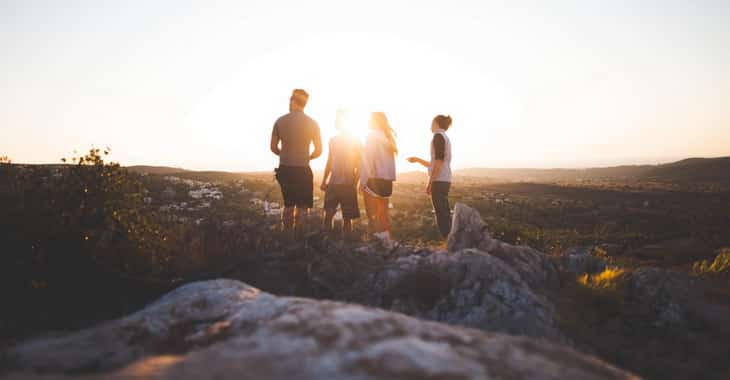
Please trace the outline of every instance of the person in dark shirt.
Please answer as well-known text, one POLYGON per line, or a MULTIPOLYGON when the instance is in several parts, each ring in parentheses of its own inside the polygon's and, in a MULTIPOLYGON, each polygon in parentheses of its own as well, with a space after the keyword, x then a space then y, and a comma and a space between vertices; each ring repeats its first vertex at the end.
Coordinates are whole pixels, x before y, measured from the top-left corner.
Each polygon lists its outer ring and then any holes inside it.
POLYGON ((308 218, 309 209, 313 207, 313 174, 309 164, 310 160, 318 158, 322 152, 322 145, 319 126, 315 121, 303 112, 308 100, 309 95, 305 90, 295 89, 292 94, 289 105, 290 112, 278 119, 275 123, 272 131, 270 147, 272 152, 279 157, 279 166, 276 170, 276 179, 280 185, 285 207, 282 216, 282 225, 284 230, 289 230, 295 227, 295 221, 297 229, 304 227, 308 218), (314 145, 314 150, 310 153, 310 145, 314 145))
POLYGON ((443 237, 447 237, 451 229, 451 214, 448 196, 450 189, 452 180, 451 163, 452 156, 451 143, 446 133, 452 124, 452 120, 450 116, 438 115, 432 120, 431 130, 433 134, 433 138, 431 144, 431 158, 429 161, 416 157, 409 157, 408 161, 412 163, 418 163, 429 169, 429 178, 426 193, 431 197, 439 230, 443 237))

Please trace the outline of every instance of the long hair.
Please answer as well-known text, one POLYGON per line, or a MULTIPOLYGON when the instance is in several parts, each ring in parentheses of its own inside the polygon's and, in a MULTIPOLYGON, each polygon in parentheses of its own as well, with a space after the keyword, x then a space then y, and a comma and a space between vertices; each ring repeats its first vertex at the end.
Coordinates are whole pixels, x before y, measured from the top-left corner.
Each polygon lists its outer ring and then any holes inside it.
POLYGON ((392 129, 384 112, 373 112, 371 114, 369 124, 371 129, 378 130, 384 133, 389 143, 389 149, 396 155, 398 154, 398 150, 395 137, 396 137, 396 132, 392 129))

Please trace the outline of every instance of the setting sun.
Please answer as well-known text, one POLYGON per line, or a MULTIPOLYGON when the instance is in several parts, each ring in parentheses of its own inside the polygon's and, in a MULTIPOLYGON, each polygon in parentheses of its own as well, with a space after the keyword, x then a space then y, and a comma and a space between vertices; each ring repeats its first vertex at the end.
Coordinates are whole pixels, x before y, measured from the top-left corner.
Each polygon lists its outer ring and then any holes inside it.
POLYGON ((300 380, 481 379, 515 380, 730 379, 730 0, 418 0, 242 0, 0 0, 0 293, 0 378, 27 379, 296 379, 300 380))
MULTIPOLYGON (((354 111, 353 124, 363 124, 369 111, 385 111, 397 134, 403 157, 427 153, 430 121, 437 114, 451 114, 455 123, 450 133, 458 147, 454 167, 578 167, 632 163, 655 163, 691 156, 725 155, 730 144, 728 103, 730 96, 729 56, 725 48, 730 40, 721 11, 631 7, 629 3, 609 5, 592 2, 558 9, 547 5, 524 7, 516 3, 464 2, 454 7, 436 3, 372 2, 359 4, 323 2, 245 3, 224 1, 208 7, 162 1, 153 5, 130 4, 113 8, 91 2, 48 9, 17 1, 3 14, 5 71, 0 97, 6 106, 0 111, 7 137, 0 142, 0 152, 22 162, 54 162, 71 151, 109 145, 114 149, 116 159, 128 165, 142 163, 202 169, 271 170, 277 160, 266 147, 274 120, 287 111, 288 96, 292 88, 306 88, 312 96, 306 112, 319 122, 325 140, 334 135, 335 110, 343 108, 354 111), (35 38, 15 38, 36 25, 35 38)), ((364 125, 351 127, 362 137, 364 125)), ((318 159, 312 165, 320 169, 324 164, 318 159)))

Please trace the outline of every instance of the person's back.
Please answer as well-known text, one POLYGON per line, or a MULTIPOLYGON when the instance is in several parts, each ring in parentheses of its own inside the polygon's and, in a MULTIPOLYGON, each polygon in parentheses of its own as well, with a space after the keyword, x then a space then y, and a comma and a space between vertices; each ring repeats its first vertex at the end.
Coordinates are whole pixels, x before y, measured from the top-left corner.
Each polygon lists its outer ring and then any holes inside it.
POLYGON ((393 191, 393 183, 396 179, 395 155, 398 151, 393 130, 390 126, 386 116, 383 112, 372 112, 369 123, 370 132, 362 152, 362 162, 360 170, 360 188, 363 194, 369 219, 368 227, 375 237, 381 241, 386 249, 394 246, 390 236, 391 226, 388 212, 389 204, 389 199, 393 191))
POLYGON ((386 136, 382 131, 374 130, 368 134, 365 145, 363 149, 363 164, 361 170, 361 185, 366 184, 369 179, 381 179, 391 181, 395 181, 396 177, 395 158, 392 150, 391 145, 386 136))
MULTIPOLYGON (((330 139, 328 160, 324 172, 321 189, 325 192, 324 210, 325 214, 323 224, 326 229, 331 230, 333 218, 338 206, 341 208, 343 223, 343 231, 347 233, 352 232, 352 220, 360 217, 357 196, 357 186, 361 154, 361 145, 355 137, 343 133, 330 139)), ((342 132, 341 126, 337 126, 342 132)))
POLYGON ((285 207, 282 217, 282 223, 285 230, 291 229, 295 223, 295 217, 297 226, 304 226, 308 215, 308 210, 313 207, 313 175, 309 165, 309 161, 320 156, 322 152, 322 147, 319 127, 316 122, 303 112, 308 100, 308 95, 306 91, 296 88, 292 93, 289 105, 289 113, 281 117, 276 121, 272 130, 270 145, 271 152, 279 157, 279 165, 276 169, 276 178, 280 185, 285 207), (313 143, 314 151, 310 153, 310 147, 313 143))
POLYGON ((320 138, 320 132, 318 124, 311 118, 302 111, 293 111, 277 119, 274 128, 274 132, 279 138, 281 142, 281 150, 279 156, 280 162, 280 166, 307 167, 311 159, 310 147, 312 143, 320 138))
POLYGON ((330 139, 329 146, 330 152, 332 159, 331 177, 329 183, 335 185, 343 185, 354 186, 358 180, 357 176, 360 160, 361 145, 355 137, 343 134, 334 137, 330 139))

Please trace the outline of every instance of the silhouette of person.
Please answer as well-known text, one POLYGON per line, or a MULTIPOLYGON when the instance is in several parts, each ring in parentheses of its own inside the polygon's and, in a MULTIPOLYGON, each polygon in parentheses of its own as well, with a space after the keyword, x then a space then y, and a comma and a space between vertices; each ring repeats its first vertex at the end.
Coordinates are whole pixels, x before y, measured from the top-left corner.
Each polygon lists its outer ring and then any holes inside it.
POLYGON ((325 192, 324 211, 325 215, 323 223, 326 230, 332 230, 332 222, 338 206, 341 208, 343 223, 343 230, 346 234, 352 232, 352 220, 360 217, 357 192, 357 185, 359 177, 360 156, 362 147, 358 139, 347 131, 345 123, 346 114, 341 110, 337 112, 336 125, 339 134, 329 140, 329 150, 328 157, 320 188, 325 192))
POLYGON ((373 112, 370 118, 369 125, 370 131, 363 149, 360 171, 360 188, 365 202, 368 219, 368 229, 387 248, 391 248, 395 245, 391 237, 391 227, 389 215, 389 200, 393 190, 393 183, 396 179, 396 171, 394 158, 398 151, 394 132, 390 125, 386 116, 383 112, 373 112))
POLYGON ((407 160, 412 163, 418 163, 429 169, 429 179, 426 192, 431 198, 435 212, 437 224, 440 232, 444 238, 449 235, 451 228, 451 214, 448 196, 450 189, 452 180, 451 163, 452 154, 451 143, 446 133, 452 123, 452 119, 450 116, 438 115, 432 120, 431 130, 433 137, 430 150, 432 154, 429 161, 416 157, 409 157, 407 160))
POLYGON ((309 165, 310 161, 319 157, 322 152, 320 129, 317 122, 303 112, 310 96, 305 90, 295 89, 292 93, 289 104, 289 113, 280 117, 275 123, 272 130, 270 147, 271 151, 279 157, 279 165, 275 172, 284 200, 284 211, 282 215, 282 226, 285 231, 295 228, 298 230, 304 228, 308 219, 309 209, 313 207, 313 174, 309 165), (314 149, 310 154, 310 148, 313 143, 314 149))

